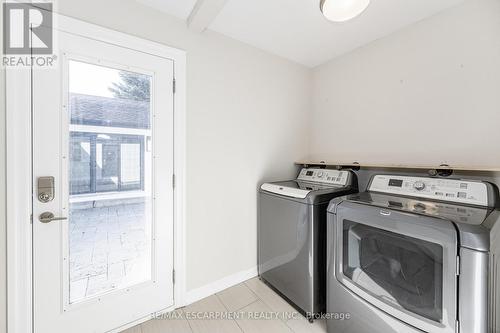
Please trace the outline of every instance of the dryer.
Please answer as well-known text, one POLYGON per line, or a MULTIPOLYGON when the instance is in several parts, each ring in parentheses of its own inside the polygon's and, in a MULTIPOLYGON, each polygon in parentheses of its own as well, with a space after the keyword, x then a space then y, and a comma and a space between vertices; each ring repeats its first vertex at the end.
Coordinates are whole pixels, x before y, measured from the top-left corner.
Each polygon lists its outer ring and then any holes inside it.
POLYGON ((500 331, 500 324, 497 320, 500 307, 498 259, 500 252, 500 215, 498 209, 498 189, 491 183, 469 180, 383 175, 374 175, 365 192, 332 200, 328 209, 328 227, 327 312, 330 318, 327 324, 329 333, 343 332, 348 333, 491 333, 500 331))
POLYGON ((350 171, 345 171, 309 168, 303 168, 296 179, 262 184, 259 191, 258 248, 258 267, 260 279, 269 285, 297 309, 312 321, 314 315, 325 310, 326 280, 326 212, 329 201, 335 197, 357 192, 357 182, 356 175, 350 171))

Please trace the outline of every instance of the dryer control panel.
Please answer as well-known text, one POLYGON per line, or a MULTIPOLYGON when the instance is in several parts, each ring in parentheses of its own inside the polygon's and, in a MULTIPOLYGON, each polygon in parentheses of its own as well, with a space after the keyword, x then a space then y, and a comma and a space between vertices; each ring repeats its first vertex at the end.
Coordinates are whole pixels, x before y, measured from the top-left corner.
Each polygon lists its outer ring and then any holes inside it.
POLYGON ((317 182, 335 185, 343 186, 347 185, 349 175, 349 171, 343 171, 326 169, 308 168, 303 168, 300 173, 297 179, 304 181, 317 182))
POLYGON ((468 204, 483 206, 488 206, 488 188, 485 183, 478 181, 434 178, 424 177, 417 177, 394 175, 375 175, 369 185, 368 191, 385 193, 423 198, 427 199, 445 201, 468 204))

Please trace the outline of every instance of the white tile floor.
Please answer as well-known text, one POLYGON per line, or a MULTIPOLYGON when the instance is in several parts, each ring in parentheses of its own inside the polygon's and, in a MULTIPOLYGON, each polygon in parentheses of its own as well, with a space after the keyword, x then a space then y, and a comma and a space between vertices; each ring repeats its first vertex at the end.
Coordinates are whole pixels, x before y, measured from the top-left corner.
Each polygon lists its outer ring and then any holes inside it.
POLYGON ((326 322, 320 319, 311 324, 283 299, 258 279, 254 278, 199 301, 162 318, 154 319, 129 329, 121 333, 229 333, 233 332, 244 333, 310 333, 326 333, 326 322), (217 318, 204 318, 210 315, 217 318), (227 317, 233 315, 232 319, 227 317), (219 318, 224 315, 226 318, 219 318))

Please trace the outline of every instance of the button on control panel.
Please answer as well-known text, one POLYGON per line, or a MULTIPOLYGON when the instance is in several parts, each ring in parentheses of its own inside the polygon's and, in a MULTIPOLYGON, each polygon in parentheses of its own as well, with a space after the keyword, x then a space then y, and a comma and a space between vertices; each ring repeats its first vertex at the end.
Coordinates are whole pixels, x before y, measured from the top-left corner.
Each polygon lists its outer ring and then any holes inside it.
POLYGON ((325 169, 303 168, 298 176, 298 180, 314 182, 317 182, 334 185, 345 186, 347 183, 349 174, 348 171, 344 171, 325 169))
POLYGON ((424 190, 426 186, 425 182, 421 181, 416 181, 413 185, 414 189, 418 191, 420 191, 424 190))
POLYGON ((375 175, 368 189, 370 191, 410 196, 445 201, 477 205, 484 206, 488 206, 488 191, 487 186, 484 182, 465 180, 443 179, 436 178, 387 175, 375 175))

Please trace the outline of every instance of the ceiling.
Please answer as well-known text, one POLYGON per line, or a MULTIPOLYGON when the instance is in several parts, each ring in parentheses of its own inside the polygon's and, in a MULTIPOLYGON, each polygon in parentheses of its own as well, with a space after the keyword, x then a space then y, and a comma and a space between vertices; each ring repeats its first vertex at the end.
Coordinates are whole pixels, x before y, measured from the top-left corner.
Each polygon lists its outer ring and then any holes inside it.
POLYGON ((149 6, 181 19, 186 20, 191 12, 194 6, 197 1, 195 0, 138 0, 136 1, 145 5, 149 6))
MULTIPOLYGON (((227 0, 207 24, 207 28, 264 50, 310 67, 314 67, 368 43, 460 3, 465 0, 373 0, 367 10, 353 20, 342 23, 329 22, 323 17, 319 9, 319 0, 227 0)), ((142 3, 158 9, 182 19, 187 19, 197 0, 136 0, 142 3)), ((206 4, 215 0, 200 0, 206 4)))

